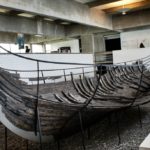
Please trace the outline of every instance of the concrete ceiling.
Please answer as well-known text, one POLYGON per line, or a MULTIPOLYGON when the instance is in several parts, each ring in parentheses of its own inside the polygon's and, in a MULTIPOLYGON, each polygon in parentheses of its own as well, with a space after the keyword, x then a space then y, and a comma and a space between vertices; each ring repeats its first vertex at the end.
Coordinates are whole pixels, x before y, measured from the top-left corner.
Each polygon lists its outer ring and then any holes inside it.
MULTIPOLYGON (((111 17, 107 16, 103 12, 95 10, 91 10, 90 8, 83 4, 78 3, 73 0, 72 1, 64 0, 55 0, 57 1, 49 0, 36 0, 29 2, 30 0, 21 1, 19 0, 11 1, 13 0, 7 0, 7 2, 4 0, 0 0, 0 37, 4 37, 4 39, 0 39, 0 41, 7 42, 8 38, 6 37, 11 37, 8 41, 14 40, 18 33, 22 33, 27 36, 30 42, 35 43, 39 43, 59 40, 77 37, 81 35, 92 34, 96 32, 104 32, 108 30, 112 30, 112 21, 111 17), (39 35, 42 37, 37 37, 39 35)), ((90 0, 85 2, 92 2, 90 0)))
MULTIPOLYGON (((0 0, 0 32, 19 33, 23 33, 27 35, 33 35, 32 39, 33 43, 38 38, 33 36, 39 34, 45 36, 45 39, 39 38, 38 42, 47 41, 53 40, 67 38, 78 36, 85 34, 89 34, 117 30, 115 31, 121 30, 124 28, 128 28, 136 26, 144 26, 150 25, 149 21, 149 11, 142 13, 146 16, 142 23, 140 22, 141 18, 135 17, 136 12, 140 12, 142 10, 148 10, 150 7, 150 0, 68 0, 55 0, 57 1, 49 0, 36 0, 32 1, 28 0, 23 1, 17 0, 14 1, 10 0, 4 1, 6 0, 0 0), (123 8, 128 8, 126 17, 122 15, 123 8), (133 21, 132 18, 134 17, 134 20, 137 20, 137 25, 134 24, 129 26, 133 21), (123 20, 124 22, 122 25, 119 20, 123 20), (119 13, 120 17, 116 17, 119 13), (115 25, 113 22, 115 19, 115 25)), ((140 13, 139 13, 143 19, 144 18, 140 13)))
MULTIPOLYGON (((82 24, 91 26, 96 27, 100 27, 104 28, 111 29, 110 23, 111 21, 109 16, 105 15, 101 17, 97 15, 102 13, 97 10, 93 11, 85 5, 81 3, 81 4, 76 2, 73 0, 68 2, 68 0, 59 0, 55 1, 51 0, 43 0, 41 3, 41 0, 35 0, 31 3, 29 5, 28 1, 30 0, 23 1, 25 2, 20 2, 20 0, 16 0, 15 2, 10 1, 12 0, 4 1, 6 0, 1 0, 0 3, 0 15, 6 14, 7 15, 12 16, 23 17, 33 19, 40 19, 48 21, 63 25, 76 24, 82 24), (106 22, 107 23, 102 23, 97 20, 102 20, 106 22), (36 1, 36 5, 35 7, 35 3, 36 1)), ((94 0, 87 0, 83 2, 91 2, 94 0)))
POLYGON ((80 2, 87 5, 92 8, 95 8, 101 10, 110 15, 113 15, 118 14, 125 11, 126 12, 130 12, 142 10, 146 9, 150 9, 150 0, 74 0, 80 2))

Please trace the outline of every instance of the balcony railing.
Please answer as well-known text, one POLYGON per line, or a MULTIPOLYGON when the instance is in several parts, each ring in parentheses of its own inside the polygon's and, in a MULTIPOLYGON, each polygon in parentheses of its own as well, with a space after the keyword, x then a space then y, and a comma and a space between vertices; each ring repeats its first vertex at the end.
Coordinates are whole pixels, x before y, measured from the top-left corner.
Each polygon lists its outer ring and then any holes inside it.
POLYGON ((94 53, 95 59, 95 63, 98 64, 112 64, 113 62, 113 55, 112 51, 108 52, 96 52, 94 53))

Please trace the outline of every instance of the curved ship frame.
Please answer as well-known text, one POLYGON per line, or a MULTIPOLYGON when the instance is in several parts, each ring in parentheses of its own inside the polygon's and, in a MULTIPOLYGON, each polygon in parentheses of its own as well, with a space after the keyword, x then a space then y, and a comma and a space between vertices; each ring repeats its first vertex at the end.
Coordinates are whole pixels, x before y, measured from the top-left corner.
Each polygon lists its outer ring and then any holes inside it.
MULTIPOLYGON (((78 79, 74 79, 74 74, 70 74, 72 80, 66 82, 41 84, 40 81, 39 71, 40 73, 39 66, 40 60, 32 60, 37 62, 37 75, 36 79, 38 84, 29 85, 21 79, 18 73, 17 74, 18 70, 11 70, 3 68, 0 68, 0 112, 1 114, 0 121, 9 129, 20 136, 27 139, 36 141, 45 142, 75 132, 79 128, 83 129, 83 121, 86 127, 96 120, 103 117, 107 113, 121 109, 139 106, 150 102, 149 98, 150 80, 149 73, 149 57, 146 57, 135 63, 131 63, 128 66, 127 63, 114 65, 105 65, 105 69, 106 73, 104 73, 104 66, 100 65, 96 75, 96 72, 94 77, 86 77, 86 74, 80 75, 78 79)), ((44 62, 47 63, 53 63, 51 62, 44 62)), ((93 67, 97 67, 95 64, 93 67)), ((22 58, 25 59, 30 59, 28 58, 22 58)))

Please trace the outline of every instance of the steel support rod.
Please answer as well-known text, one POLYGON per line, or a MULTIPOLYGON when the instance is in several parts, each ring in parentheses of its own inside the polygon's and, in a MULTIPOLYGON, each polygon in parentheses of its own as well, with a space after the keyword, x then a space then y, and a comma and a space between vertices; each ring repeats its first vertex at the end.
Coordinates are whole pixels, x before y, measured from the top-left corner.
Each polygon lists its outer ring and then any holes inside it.
POLYGON ((40 72, 39 67, 39 61, 37 61, 37 93, 36 97, 35 110, 35 134, 36 136, 38 131, 39 131, 39 135, 40 149, 41 150, 43 149, 42 146, 43 148, 42 143, 42 133, 40 121, 39 109, 38 109, 39 95, 39 70, 40 72))
POLYGON ((41 69, 41 72, 44 84, 46 83, 44 77, 43 71, 41 69))
POLYGON ((26 150, 28 150, 29 147, 28 146, 29 142, 28 144, 28 140, 26 140, 26 150))
POLYGON ((88 138, 90 141, 91 137, 91 134, 90 127, 88 127, 87 132, 88 138))
POLYGON ((116 121, 117 129, 118 141, 118 145, 122 144, 121 143, 120 128, 119 119, 117 112, 116 114, 115 112, 116 121))
POLYGON ((83 126, 83 121, 81 112, 79 110, 79 115, 80 125, 82 137, 82 142, 83 150, 86 150, 85 141, 84 131, 83 126))
POLYGON ((7 138, 8 132, 6 126, 5 128, 5 150, 7 150, 8 144, 7 146, 8 142, 7 144, 7 138))
POLYGON ((40 150, 43 150, 42 137, 41 123, 40 119, 39 110, 40 109, 37 109, 38 117, 38 122, 39 136, 40 146, 40 150))
POLYGON ((142 120, 141 109, 139 105, 138 107, 138 111, 139 117, 140 126, 142 129, 142 120))
POLYGON ((64 77, 65 83, 67 81, 66 77, 65 68, 63 71, 64 75, 64 77))
POLYGON ((85 76, 84 68, 82 68, 83 79, 85 76))
POLYGON ((60 150, 60 142, 61 141, 57 140, 57 149, 60 150))

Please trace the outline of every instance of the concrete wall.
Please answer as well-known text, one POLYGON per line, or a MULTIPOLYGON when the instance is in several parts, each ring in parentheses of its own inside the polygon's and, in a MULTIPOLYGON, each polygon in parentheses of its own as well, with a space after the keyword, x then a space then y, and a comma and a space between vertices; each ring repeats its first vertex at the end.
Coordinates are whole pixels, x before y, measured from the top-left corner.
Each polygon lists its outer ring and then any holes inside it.
POLYGON ((56 51, 59 49, 57 48, 64 47, 71 47, 71 53, 80 53, 79 48, 79 41, 76 39, 74 39, 72 40, 59 42, 51 44, 47 44, 46 49, 47 52, 56 51))
MULTIPOLYGON (((78 63, 89 64, 93 64, 93 55, 91 54, 21 54, 21 55, 29 58, 33 58, 47 61, 62 62, 78 63)), ((37 68, 37 62, 32 62, 34 61, 27 60, 8 54, 0 54, 0 67, 7 68, 7 69, 24 70, 36 70, 37 68)), ((61 69, 62 70, 54 71, 49 71, 43 72, 44 74, 44 76, 62 76, 55 82, 60 81, 64 81, 64 73, 63 69, 70 68, 85 67, 85 65, 71 65, 46 63, 40 63, 40 69, 49 70, 57 69, 61 69)), ((78 69, 70 69, 65 71, 66 76, 68 73, 67 80, 70 80, 70 73, 72 72, 73 74, 77 73, 81 73, 83 72, 82 68, 78 69)), ((17 72, 20 73, 22 78, 25 77, 37 77, 37 72, 29 72, 25 73, 17 72)), ((88 72, 92 71, 92 73, 84 74, 87 76, 93 76, 93 67, 89 67, 84 69, 85 73, 88 72)), ((45 82, 54 82, 54 80, 49 80, 45 82)), ((25 81, 29 83, 30 83, 27 78, 25 81)), ((42 76, 41 72, 40 71, 40 76, 42 76)), ((79 77, 79 75, 77 76, 73 76, 75 77, 79 77)), ((43 83, 43 82, 44 81, 40 82, 43 83)), ((34 82, 33 83, 34 85, 34 82)))
POLYGON ((125 50, 135 48, 139 48, 141 42, 143 43, 145 47, 150 47, 150 29, 146 29, 142 30, 137 30, 133 31, 123 32, 120 34, 121 40, 121 46, 123 50, 125 50))
MULTIPOLYGON (((140 49, 139 48, 135 49, 130 49, 113 51, 113 62, 114 64, 124 62, 130 61, 134 60, 134 62, 138 59, 144 58, 145 57, 150 56, 150 48, 144 48, 140 49)), ((130 65, 132 62, 129 62, 130 65)))

